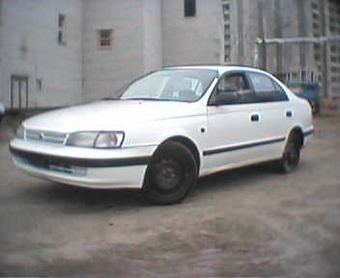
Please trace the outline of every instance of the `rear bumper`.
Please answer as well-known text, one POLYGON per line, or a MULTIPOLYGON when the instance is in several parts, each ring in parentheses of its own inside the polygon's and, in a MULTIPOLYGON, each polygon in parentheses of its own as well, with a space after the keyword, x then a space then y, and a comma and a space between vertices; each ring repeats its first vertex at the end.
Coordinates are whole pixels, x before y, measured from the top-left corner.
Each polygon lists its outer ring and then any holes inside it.
POLYGON ((303 141, 303 146, 309 145, 308 144, 314 133, 314 126, 312 126, 303 131, 304 140, 303 141))

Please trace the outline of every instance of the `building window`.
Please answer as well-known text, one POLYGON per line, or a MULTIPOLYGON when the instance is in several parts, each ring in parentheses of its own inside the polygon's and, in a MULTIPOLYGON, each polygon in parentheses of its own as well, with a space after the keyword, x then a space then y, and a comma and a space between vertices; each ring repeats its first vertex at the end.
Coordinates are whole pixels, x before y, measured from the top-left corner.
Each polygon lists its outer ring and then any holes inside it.
POLYGON ((58 21, 58 26, 59 28, 63 28, 65 23, 65 15, 63 14, 59 14, 58 21))
POLYGON ((36 80, 36 84, 38 91, 42 91, 42 78, 37 78, 36 80))
POLYGON ((222 3, 223 9, 224 10, 228 10, 228 12, 230 8, 230 4, 225 2, 222 3))
POLYGON ((58 37, 57 39, 59 44, 64 45, 66 44, 65 30, 65 26, 66 16, 63 14, 59 14, 58 17, 58 37))
POLYGON ((98 31, 98 47, 101 48, 105 49, 110 48, 112 47, 113 31, 112 29, 102 29, 98 31))
POLYGON ((187 17, 195 16, 196 14, 196 0, 184 0, 184 16, 187 17))

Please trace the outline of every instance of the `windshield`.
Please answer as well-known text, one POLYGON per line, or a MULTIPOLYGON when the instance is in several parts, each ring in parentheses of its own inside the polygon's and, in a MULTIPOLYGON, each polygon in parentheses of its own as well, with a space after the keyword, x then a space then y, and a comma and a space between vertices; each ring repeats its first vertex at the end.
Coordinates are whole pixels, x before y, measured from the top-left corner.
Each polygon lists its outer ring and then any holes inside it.
POLYGON ((198 100, 205 92, 215 77, 217 77, 217 72, 213 70, 203 69, 165 69, 150 74, 135 81, 121 92, 120 99, 134 99, 157 100, 189 101, 189 102, 198 100))

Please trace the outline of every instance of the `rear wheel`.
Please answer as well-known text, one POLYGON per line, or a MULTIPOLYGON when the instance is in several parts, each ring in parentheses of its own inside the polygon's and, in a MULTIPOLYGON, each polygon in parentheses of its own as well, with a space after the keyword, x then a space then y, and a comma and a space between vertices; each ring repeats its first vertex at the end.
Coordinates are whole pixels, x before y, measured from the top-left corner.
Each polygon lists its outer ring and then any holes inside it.
POLYGON ((320 105, 318 104, 314 104, 312 107, 312 111, 313 115, 319 115, 320 113, 320 105))
POLYGON ((295 170, 297 167, 299 163, 300 159, 300 154, 301 146, 300 141, 299 141, 297 136, 290 136, 285 147, 285 149, 281 159, 278 162, 278 167, 281 172, 285 173, 289 173, 295 170))
POLYGON ((188 148, 181 144, 176 142, 169 141, 164 143, 156 152, 150 162, 147 171, 142 191, 145 198, 148 202, 155 204, 171 204, 180 202, 185 198, 197 180, 197 164, 194 157, 188 148))

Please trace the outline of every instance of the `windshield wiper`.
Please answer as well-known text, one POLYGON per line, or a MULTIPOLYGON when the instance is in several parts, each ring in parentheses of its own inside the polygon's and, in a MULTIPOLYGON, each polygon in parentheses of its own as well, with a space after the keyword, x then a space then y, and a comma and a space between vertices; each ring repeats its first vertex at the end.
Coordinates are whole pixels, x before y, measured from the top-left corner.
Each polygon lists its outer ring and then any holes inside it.
POLYGON ((112 97, 106 97, 101 100, 119 100, 120 98, 119 97, 115 97, 111 96, 112 97))
POLYGON ((137 97, 133 98, 124 98, 121 100, 139 100, 154 101, 162 101, 165 99, 150 98, 137 97))

